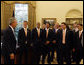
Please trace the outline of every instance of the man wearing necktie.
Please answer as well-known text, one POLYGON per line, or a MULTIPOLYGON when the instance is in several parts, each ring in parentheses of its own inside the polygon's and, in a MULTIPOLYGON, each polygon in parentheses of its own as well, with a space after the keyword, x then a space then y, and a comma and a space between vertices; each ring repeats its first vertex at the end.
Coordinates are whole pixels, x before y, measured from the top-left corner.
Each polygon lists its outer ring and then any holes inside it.
POLYGON ((45 62, 45 59, 48 53, 48 56, 47 61, 50 65, 51 63, 51 56, 50 51, 51 53, 51 47, 52 35, 52 31, 53 30, 49 29, 50 25, 50 23, 46 23, 46 29, 43 30, 43 34, 44 46, 44 51, 42 59, 42 64, 46 63, 45 62))
POLYGON ((52 56, 51 60, 53 63, 54 55, 54 54, 56 50, 57 60, 58 62, 59 58, 59 51, 58 47, 59 49, 58 37, 59 39, 58 35, 60 31, 59 27, 59 23, 55 23, 53 31, 52 42, 52 55, 50 56, 52 56))
POLYGON ((76 32, 76 34, 75 34, 75 40, 74 39, 75 43, 73 47, 75 53, 75 61, 76 63, 79 64, 82 58, 83 59, 83 41, 82 38, 83 38, 83 25, 82 24, 78 24, 78 29, 80 30, 78 32, 76 32), (82 41, 82 42, 81 42, 82 41))
POLYGON ((42 43, 43 45, 42 41, 43 43, 42 39, 43 33, 42 34, 42 29, 40 27, 40 23, 38 21, 37 26, 37 27, 32 30, 32 39, 33 47, 33 51, 32 64, 39 64, 41 55, 42 43))
POLYGON ((3 41, 2 48, 2 53, 4 56, 4 64, 14 64, 14 62, 16 51, 16 44, 17 42, 14 34, 15 34, 14 30, 17 25, 17 22, 15 18, 13 17, 11 18, 10 19, 9 24, 10 22, 9 26, 4 32, 3 36, 3 40, 1 41, 3 41))
POLYGON ((20 46, 19 59, 19 64, 23 63, 22 62, 22 57, 24 52, 25 56, 25 58, 24 56, 25 60, 25 64, 28 64, 28 52, 30 51, 28 51, 31 45, 31 32, 27 27, 28 23, 27 25, 27 21, 24 21, 23 24, 23 28, 19 30, 18 37, 18 45, 20 46))
MULTIPOLYGON (((73 30, 72 28, 73 34, 73 39, 74 40, 76 39, 74 38, 77 31, 78 32, 79 31, 78 26, 76 21, 73 25, 73 30)), ((76 52, 75 54, 75 49, 73 48, 72 53, 72 57, 74 63, 75 60, 75 56, 76 52)), ((75 45, 75 42, 73 40, 73 46, 75 45)))
POLYGON ((63 64, 64 60, 65 60, 67 64, 71 64, 71 60, 70 56, 71 56, 70 52, 71 52, 72 38, 71 31, 69 30, 67 30, 66 25, 67 24, 63 22, 61 25, 62 27, 62 29, 59 35, 60 37, 59 38, 59 42, 60 46, 59 44, 60 49, 59 47, 60 52, 60 56, 59 60, 60 58, 59 63, 62 64, 63 64))

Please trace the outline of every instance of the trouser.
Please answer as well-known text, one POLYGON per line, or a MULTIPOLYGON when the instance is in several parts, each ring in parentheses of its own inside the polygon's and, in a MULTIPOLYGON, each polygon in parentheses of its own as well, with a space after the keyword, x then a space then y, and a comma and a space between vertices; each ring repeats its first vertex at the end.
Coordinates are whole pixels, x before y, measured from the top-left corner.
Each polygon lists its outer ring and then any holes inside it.
POLYGON ((32 60, 32 64, 39 64, 40 63, 41 51, 41 46, 40 45, 37 45, 33 46, 33 55, 32 60))
POLYGON ((42 64, 46 63, 45 62, 46 57, 48 54, 47 60, 48 64, 51 64, 51 52, 50 54, 51 50, 49 44, 48 46, 44 45, 44 53, 42 55, 42 64))
POLYGON ((72 57, 74 63, 76 60, 76 52, 73 52, 72 50, 72 57))
POLYGON ((56 60, 58 63, 59 64, 60 64, 59 59, 60 61, 60 54, 59 45, 57 44, 53 44, 52 47, 51 59, 51 63, 52 62, 54 58, 54 54, 56 50, 56 56, 57 56, 56 60))
POLYGON ((53 44, 52 47, 51 57, 51 61, 53 61, 54 57, 54 53, 56 52, 57 58, 58 60, 59 56, 59 48, 58 44, 53 44))
POLYGON ((20 47, 19 58, 19 64, 22 64, 22 59, 24 53, 24 60, 25 62, 23 63, 28 64, 28 47, 26 46, 23 47, 20 47))
POLYGON ((81 60, 82 58, 83 60, 83 49, 82 48, 80 49, 76 49, 75 53, 74 54, 74 61, 77 63, 75 64, 79 64, 81 60))
POLYGON ((51 57, 51 62, 52 62, 54 58, 54 54, 56 50, 56 45, 54 43, 52 46, 51 57))
POLYGON ((65 58, 65 62, 66 60, 67 64, 71 64, 71 56, 70 51, 68 47, 69 46, 63 45, 62 45, 60 50, 60 54, 61 54, 59 58, 60 58, 59 63, 62 64, 63 64, 65 58))

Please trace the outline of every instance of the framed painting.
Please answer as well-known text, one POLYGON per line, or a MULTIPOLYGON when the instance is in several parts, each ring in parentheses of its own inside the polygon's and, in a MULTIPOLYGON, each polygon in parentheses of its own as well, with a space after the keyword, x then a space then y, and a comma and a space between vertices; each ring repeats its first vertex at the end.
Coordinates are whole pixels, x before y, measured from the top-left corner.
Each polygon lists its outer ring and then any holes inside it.
POLYGON ((50 23, 50 28, 53 28, 55 23, 56 23, 56 18, 42 18, 42 23, 45 24, 48 22, 50 23))

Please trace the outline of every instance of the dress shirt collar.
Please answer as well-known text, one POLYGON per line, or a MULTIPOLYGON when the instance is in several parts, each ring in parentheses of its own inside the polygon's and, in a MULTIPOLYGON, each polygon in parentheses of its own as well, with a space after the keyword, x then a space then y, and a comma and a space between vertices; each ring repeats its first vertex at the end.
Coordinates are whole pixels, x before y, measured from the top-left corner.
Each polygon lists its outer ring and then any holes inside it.
POLYGON ((10 24, 9 26, 12 30, 14 33, 14 30, 12 26, 10 24))

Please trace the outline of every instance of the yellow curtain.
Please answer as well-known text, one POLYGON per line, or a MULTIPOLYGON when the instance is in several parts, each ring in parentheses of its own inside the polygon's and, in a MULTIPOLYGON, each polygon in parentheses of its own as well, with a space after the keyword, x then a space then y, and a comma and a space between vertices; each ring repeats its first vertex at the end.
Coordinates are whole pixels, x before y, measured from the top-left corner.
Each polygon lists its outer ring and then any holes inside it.
POLYGON ((3 23, 4 25, 3 18, 3 3, 1 1, 1 30, 4 29, 4 28, 3 23))
POLYGON ((1 2, 1 10, 2 8, 1 13, 2 13, 1 16, 1 23, 2 21, 1 25, 1 29, 6 29, 8 27, 9 23, 9 20, 11 16, 12 18, 13 10, 13 4, 11 4, 11 5, 4 2, 1 2))
POLYGON ((35 27, 36 23, 36 11, 35 13, 36 6, 36 2, 34 1, 1 1, 2 5, 1 3, 1 10, 2 8, 1 13, 2 13, 1 16, 2 20, 1 21, 1 29, 6 29, 9 23, 9 18, 12 17, 13 13, 14 5, 16 3, 21 3, 26 4, 24 3, 29 4, 29 14, 28 18, 29 16, 28 21, 29 19, 28 24, 29 29, 33 29, 35 27))
POLYGON ((29 6, 29 22, 28 23, 29 29, 33 29, 36 25, 36 14, 35 9, 37 8, 33 7, 30 3, 29 6))

